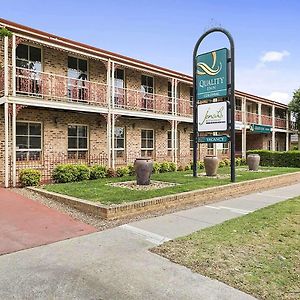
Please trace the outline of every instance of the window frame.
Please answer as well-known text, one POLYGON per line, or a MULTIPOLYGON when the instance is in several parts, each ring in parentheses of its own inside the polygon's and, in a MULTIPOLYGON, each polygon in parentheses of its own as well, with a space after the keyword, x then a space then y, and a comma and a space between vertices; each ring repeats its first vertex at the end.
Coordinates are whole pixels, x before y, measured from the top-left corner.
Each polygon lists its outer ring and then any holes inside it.
POLYGON ((123 139, 122 137, 124 147, 122 148, 120 148, 116 147, 118 138, 116 136, 116 132, 115 132, 114 133, 114 151, 117 157, 123 157, 125 153, 126 149, 126 127, 124 126, 117 126, 116 125, 115 130, 116 131, 116 128, 122 128, 123 130, 123 139))
POLYGON ((89 125, 86 124, 70 123, 68 124, 67 125, 67 147, 68 159, 72 159, 70 158, 69 157, 69 152, 76 152, 76 159, 80 158, 79 157, 78 155, 80 151, 81 152, 86 151, 86 155, 90 154, 89 153, 89 136, 90 138, 89 129, 89 125), (77 127, 76 134, 76 142, 78 146, 79 144, 78 127, 86 127, 86 131, 87 135, 86 137, 87 143, 87 147, 85 148, 69 148, 69 137, 75 137, 73 136, 69 136, 69 126, 75 126, 77 127))
MULTIPOLYGON (((16 151, 16 155, 17 157, 17 152, 26 152, 26 159, 17 159, 17 161, 39 161, 42 159, 43 149, 43 141, 44 143, 43 132, 44 132, 43 123, 39 121, 20 120, 17 120, 16 123, 16 130, 17 128, 17 124, 20 123, 26 123, 28 126, 28 135, 17 135, 17 133, 16 132, 16 137, 14 143, 15 143, 16 151), (40 138, 41 140, 41 146, 39 150, 39 148, 35 148, 29 149, 31 148, 23 149, 17 149, 17 137, 20 136, 25 136, 29 138, 31 135, 29 133, 29 128, 30 128, 29 124, 40 124, 41 130, 40 138), (31 160, 29 157, 29 152, 40 152, 40 155, 38 159, 31 160)), ((34 135, 34 137, 40 137, 38 136, 34 135)), ((29 139, 28 138, 28 141, 29 143, 29 139)))
POLYGON ((140 139, 141 145, 141 156, 143 157, 148 156, 153 157, 153 156, 155 149, 155 130, 153 129, 145 128, 141 128, 140 134, 141 140, 140 139), (142 146, 142 139, 143 141, 142 135, 142 131, 152 131, 153 134, 152 135, 153 146, 152 148, 148 147, 144 148, 142 146))

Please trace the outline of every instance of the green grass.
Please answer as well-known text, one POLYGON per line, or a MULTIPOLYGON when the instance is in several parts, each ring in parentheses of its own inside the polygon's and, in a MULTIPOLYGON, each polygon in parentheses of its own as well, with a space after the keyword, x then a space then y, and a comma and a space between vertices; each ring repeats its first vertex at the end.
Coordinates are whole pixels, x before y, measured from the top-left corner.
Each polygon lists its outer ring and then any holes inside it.
POLYGON ((227 221, 221 224, 166 243, 152 250, 152 251, 189 268, 193 271, 218 280, 252 295, 260 299, 300 299, 300 257, 299 253, 300 245, 300 196, 262 209, 248 215, 227 221))
MULTIPOLYGON (((125 202, 130 202, 160 196, 172 194, 221 185, 230 184, 230 177, 219 179, 203 177, 195 178, 186 175, 191 174, 191 170, 184 172, 177 172, 157 174, 152 175, 151 179, 156 180, 178 183, 180 185, 149 191, 138 191, 126 189, 119 187, 113 187, 106 184, 112 182, 134 180, 134 177, 108 178, 71 183, 57 184, 50 184, 43 187, 46 190, 80 198, 96 202, 100 202, 104 204, 117 204, 125 202)), ((300 171, 300 169, 294 168, 281 168, 275 167, 261 168, 262 172, 252 172, 246 171, 246 167, 241 168, 237 168, 237 182, 270 176, 291 172, 300 171)), ((230 168, 219 168, 219 174, 229 174, 230 168)))

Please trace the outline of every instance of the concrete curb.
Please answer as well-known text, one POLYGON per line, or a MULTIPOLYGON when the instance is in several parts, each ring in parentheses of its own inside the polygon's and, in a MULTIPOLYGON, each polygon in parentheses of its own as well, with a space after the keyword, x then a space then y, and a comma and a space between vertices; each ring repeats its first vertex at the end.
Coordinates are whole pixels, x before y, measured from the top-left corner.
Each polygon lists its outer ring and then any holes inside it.
POLYGON ((28 187, 28 189, 59 202, 67 204, 81 211, 98 215, 102 218, 112 220, 145 213, 173 207, 173 206, 180 207, 189 204, 202 204, 202 205, 219 201, 231 197, 236 197, 245 194, 288 185, 295 183, 300 182, 300 172, 296 172, 279 175, 236 183, 185 192, 177 194, 158 197, 126 203, 114 205, 105 205, 82 199, 48 191, 34 187, 28 187))

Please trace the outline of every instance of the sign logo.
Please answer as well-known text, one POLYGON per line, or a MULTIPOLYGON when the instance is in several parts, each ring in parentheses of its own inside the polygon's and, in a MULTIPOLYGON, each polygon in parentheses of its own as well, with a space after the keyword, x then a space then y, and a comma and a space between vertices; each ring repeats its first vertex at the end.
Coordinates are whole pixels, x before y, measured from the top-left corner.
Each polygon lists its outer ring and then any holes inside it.
POLYGON ((197 75, 203 75, 208 74, 206 75, 214 76, 218 74, 221 70, 222 68, 222 64, 223 63, 219 62, 219 66, 215 69, 214 68, 216 64, 217 58, 217 56, 216 51, 212 51, 214 52, 211 52, 212 60, 212 65, 210 68, 206 63, 202 62, 197 63, 197 67, 201 69, 203 71, 199 71, 199 69, 198 68, 197 75))
POLYGON ((227 68, 228 50, 224 48, 211 52, 199 55, 196 58, 196 63, 197 69, 196 74, 197 96, 197 101, 202 100, 220 97, 227 97, 227 68))
POLYGON ((210 103, 206 104, 198 105, 198 131, 201 132, 225 131, 227 131, 227 102, 217 102, 215 103, 210 103))

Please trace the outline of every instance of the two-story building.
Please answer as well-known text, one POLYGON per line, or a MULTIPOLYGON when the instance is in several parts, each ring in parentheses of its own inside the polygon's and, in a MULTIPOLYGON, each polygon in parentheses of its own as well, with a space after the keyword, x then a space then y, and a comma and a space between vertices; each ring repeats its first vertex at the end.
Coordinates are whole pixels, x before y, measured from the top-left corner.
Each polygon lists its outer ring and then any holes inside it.
MULTIPOLYGON (((104 164, 110 167, 132 163, 136 157, 149 156, 158 161, 172 161, 179 165, 187 165, 192 159, 192 77, 181 73, 40 31, 2 19, 0 19, 0 27, 5 27, 13 33, 11 37, 6 36, 0 39, 0 123, 2 129, 0 133, 0 182, 6 186, 16 185, 19 170, 28 167, 41 169, 44 181, 50 179, 53 168, 58 164, 80 162, 90 164, 104 164)), ((286 105, 242 92, 236 91, 236 154, 245 157, 247 149, 260 149, 285 150, 289 149, 289 136, 293 130, 286 105), (270 133, 260 133, 252 130, 254 123, 271 126, 270 133)), ((227 156, 229 152, 229 144, 200 144, 199 157, 214 153, 220 156, 227 156)))

